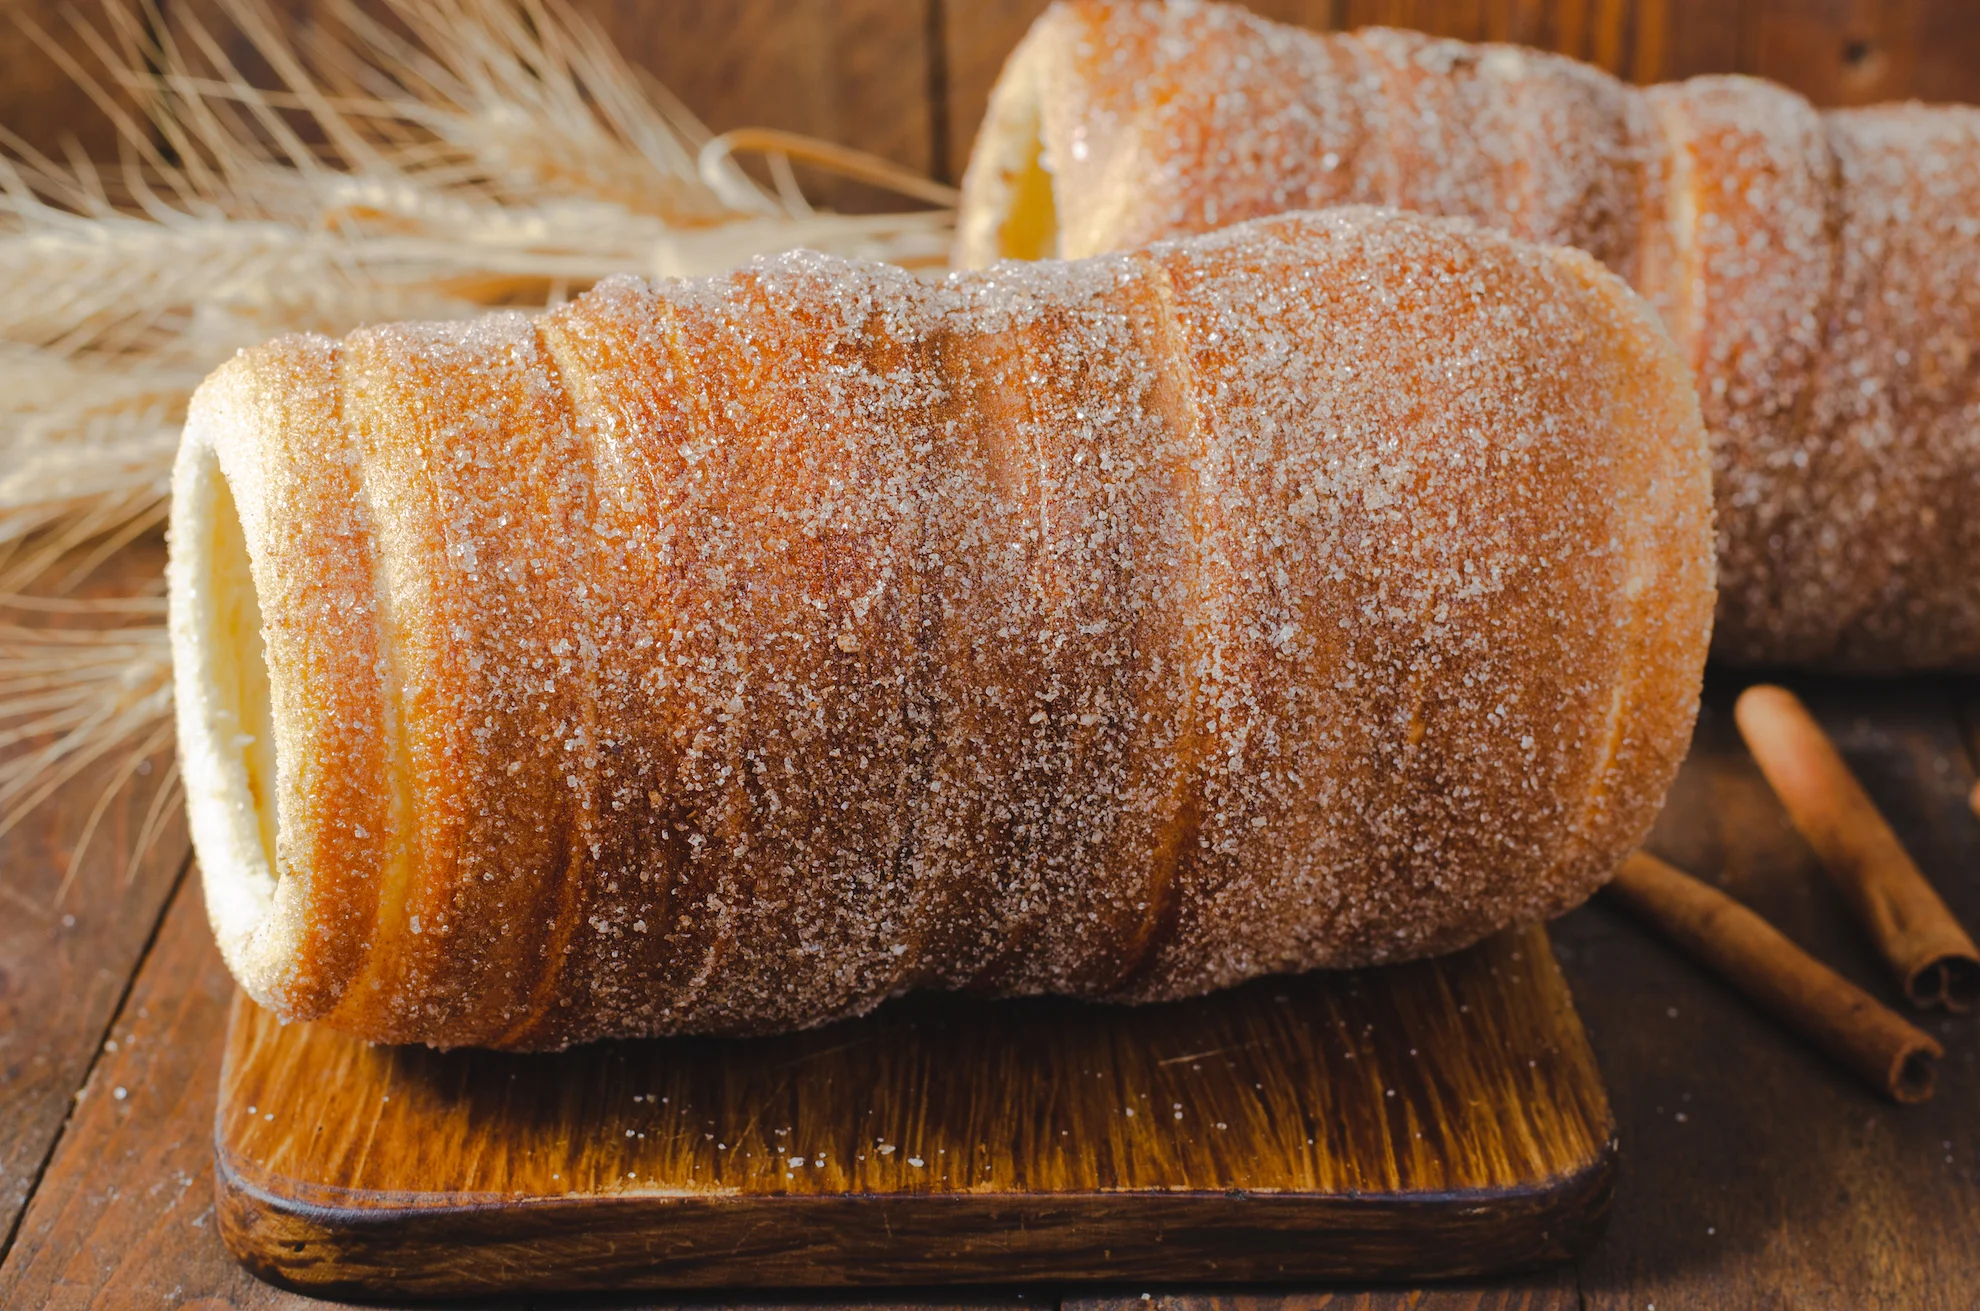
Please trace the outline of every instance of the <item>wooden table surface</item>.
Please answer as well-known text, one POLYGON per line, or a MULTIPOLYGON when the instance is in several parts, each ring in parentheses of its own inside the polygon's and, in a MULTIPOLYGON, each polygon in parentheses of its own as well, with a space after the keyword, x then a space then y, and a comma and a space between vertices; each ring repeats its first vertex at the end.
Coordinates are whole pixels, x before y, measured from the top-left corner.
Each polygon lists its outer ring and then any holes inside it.
MULTIPOLYGON (((1553 937, 1607 1079, 1621 1131, 1622 1173, 1608 1234, 1578 1266, 1485 1285, 1381 1290, 1032 1289, 901 1293, 865 1305, 1065 1305, 1066 1309, 1335 1307, 1344 1309, 1971 1308, 1980 1304, 1980 1017, 1922 1020, 1949 1049, 1932 1104, 1901 1110, 1864 1089, 1600 900, 1560 921, 1553 937)), ((182 823, 174 822, 134 866, 121 860, 166 763, 163 759, 105 814, 98 836, 65 888, 65 872, 102 782, 85 776, 0 844, 0 1306, 300 1307, 306 1300, 257 1283, 233 1264, 214 1235, 211 1143, 216 1074, 232 985, 210 940, 182 823)), ((795 127, 878 152, 943 178, 959 174, 990 80, 1042 0, 722 0, 691 4, 577 1, 717 130, 746 123, 795 127)), ((1328 26, 1388 21, 1475 39, 1514 39, 1565 50, 1641 82, 1725 70, 1771 75, 1830 105, 1900 97, 1980 100, 1980 9, 1958 0, 1260 0, 1270 16, 1328 26)), ((1898 995, 1740 747, 1729 713, 1741 676, 1715 672, 1695 746, 1651 847, 1749 902, 1799 942, 1890 1002, 1898 995)), ((1970 686, 1926 679, 1894 683, 1793 682, 1805 695, 1967 925, 1980 927, 1980 824, 1967 809, 1980 697, 1970 686)), ((102 151, 110 137, 60 71, 11 30, 0 37, 0 124, 43 146, 74 136, 102 151)), ((4 10, 59 28, 67 0, 5 0, 4 10)), ((168 21, 217 13, 220 0, 153 0, 168 21)), ((840 185, 821 194, 840 206, 870 207, 882 198, 840 185)), ((329 0, 273 0, 289 19, 328 11, 329 0)), ((797 1293, 732 1299, 764 1307, 805 1303, 797 1293)))
MULTIPOLYGON (((1380 1290, 1056 1288, 939 1291, 830 1299, 830 1305, 1044 1305, 1129 1311, 1146 1297, 1181 1311, 1325 1307, 1402 1311, 1700 1308, 1974 1308, 1980 1291, 1980 1016, 1920 1019, 1948 1048, 1934 1102, 1900 1109, 1852 1080, 1602 900, 1560 920, 1553 936, 1607 1082, 1620 1130, 1622 1169, 1608 1233, 1579 1265, 1488 1284, 1380 1290)), ((0 844, 0 1307, 292 1308, 309 1300, 258 1283, 233 1263, 215 1235, 212 1159, 215 1088, 232 985, 210 937, 183 826, 175 822, 134 867, 122 860, 164 761, 113 806, 65 891, 69 855, 101 787, 82 779, 0 844)), ((1896 1005, 1899 995, 1742 748, 1730 717, 1741 676, 1715 670, 1694 747, 1650 845, 1666 858, 1720 884, 1878 996, 1896 1005)), ((1920 679, 1887 683, 1787 680, 1802 691, 1926 870, 1967 925, 1980 925, 1980 825, 1965 803, 1976 774, 1961 711, 1980 711, 1970 686, 1920 679)), ((806 1303, 796 1292, 720 1300, 769 1307, 806 1303)), ((155 547, 127 562, 134 577, 158 566, 155 547)))

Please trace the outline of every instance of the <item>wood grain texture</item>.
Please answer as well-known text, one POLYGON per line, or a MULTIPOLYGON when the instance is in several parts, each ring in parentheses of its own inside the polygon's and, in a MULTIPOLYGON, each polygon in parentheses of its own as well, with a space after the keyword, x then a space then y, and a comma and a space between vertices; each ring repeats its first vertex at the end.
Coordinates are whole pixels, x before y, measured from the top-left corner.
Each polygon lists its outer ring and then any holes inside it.
MULTIPOLYGON (((745 125, 799 131, 872 153, 925 173, 933 164, 933 116, 929 96, 928 16, 924 4, 890 0, 715 0, 711 2, 654 4, 643 0, 578 0, 574 7, 599 23, 630 62, 655 76, 716 133, 745 125)), ((800 179, 814 202, 854 211, 914 207, 887 192, 800 171, 800 179)))
POLYGON ((1579 1311, 1580 1303, 1572 1270, 1563 1268, 1485 1284, 1443 1284, 1405 1293, 1391 1289, 1229 1292, 1154 1292, 1145 1299, 1137 1293, 1069 1296, 1060 1301, 1060 1311, 1393 1311, 1579 1311))
POLYGON ((959 182, 993 85, 1008 55, 1050 0, 935 0, 938 44, 932 46, 941 62, 939 76, 934 80, 943 97, 942 116, 945 140, 943 181, 959 182))
POLYGON ((210 1127, 227 1009, 234 987, 212 942, 195 873, 182 882, 148 955, 87 1085, 23 1222, 18 1240, 0 1271, 0 1306, 98 1308, 193 1306, 251 1311, 308 1305, 256 1281, 230 1259, 219 1241, 214 1220, 210 1127))
POLYGON ((1459 957, 1379 971, 1269 980, 1193 1002, 1137 1008, 911 997, 865 1019, 778 1039, 603 1044, 549 1057, 381 1048, 240 1004, 230 1038, 218 1126, 222 1232, 251 1268, 287 1284, 331 1292, 446 1294, 498 1288, 898 1283, 1105 1277, 1230 1279, 1455 1275, 1560 1261, 1587 1244, 1600 1222, 1611 1160, 1606 1104, 1542 930, 1504 935, 1459 957))
MULTIPOLYGON (((169 748, 139 766, 142 772, 113 796, 79 862, 73 859, 92 812, 124 762, 119 753, 85 772, 0 841, 0 1255, 8 1240, 164 908, 190 847, 182 817, 174 814, 140 861, 128 859, 170 760, 169 748)), ((116 592, 162 569, 162 550, 157 542, 127 553, 95 579, 92 592, 116 592)), ((19 622, 20 612, 0 610, 0 622, 19 622)))
POLYGON ((1928 101, 1980 103, 1980 11, 1968 0, 1921 0, 1919 18, 1913 29, 1913 47, 1909 57, 1912 78, 1906 94, 1928 101))
MULTIPOLYGON (((714 3, 652 5, 641 0, 580 0, 575 7, 600 25, 630 62, 654 76, 716 133, 747 125, 798 131, 869 152, 925 173, 932 165, 933 127, 928 91, 927 23, 922 5, 888 0, 725 0, 714 3)), ((909 207, 909 203, 878 189, 800 169, 799 180, 814 203, 859 212, 909 207)))
MULTIPOLYGON (((1616 1101, 1624 1162, 1610 1234, 1579 1266, 1588 1311, 1640 1311, 1647 1305, 1690 1308, 1971 1308, 1980 1277, 1980 1029, 1972 1016, 1910 1015, 1947 1047, 1935 1101, 1922 1107, 1892 1108, 1643 928, 1600 900, 1555 925, 1555 939, 1616 1101)), ((1731 717, 1740 680, 1713 677, 1693 751, 1649 846, 1678 866, 1722 886, 1822 960, 1890 1005, 1902 1005, 1894 983, 1743 749, 1731 717)), ((1964 801, 1973 776, 1942 687, 1928 680, 1889 683, 1793 682, 1963 923, 1980 923, 1980 830, 1964 801)))
POLYGON ((120 136, 112 119, 62 66, 28 35, 27 28, 36 28, 71 52, 123 109, 136 114, 139 104, 133 97, 112 89, 102 67, 75 38, 70 18, 89 11, 67 0, 5 0, 0 5, 0 126, 43 153, 64 160, 72 142, 93 159, 116 160, 120 136))
POLYGON ((1786 83, 1821 105, 1856 105, 1913 98, 1936 102, 1980 103, 1980 11, 1968 0, 1744 0, 1742 70, 1786 83))
POLYGON ((1912 0, 1748 0, 1747 32, 1751 50, 1747 71, 1792 85, 1821 105, 1858 105, 1908 97, 1915 80, 1919 29, 1925 6, 1912 0))

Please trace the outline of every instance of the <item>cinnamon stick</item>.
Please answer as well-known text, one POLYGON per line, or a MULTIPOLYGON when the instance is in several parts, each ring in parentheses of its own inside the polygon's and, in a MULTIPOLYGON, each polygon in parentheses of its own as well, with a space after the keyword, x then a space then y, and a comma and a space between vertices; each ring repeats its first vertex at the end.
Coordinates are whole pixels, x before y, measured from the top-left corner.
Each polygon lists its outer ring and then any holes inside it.
POLYGON ((1640 851, 1629 857, 1608 886, 1609 894, 1646 919, 1756 1002, 1844 1065, 1900 1103, 1914 1104, 1931 1098, 1937 1061, 1944 1051, 1935 1040, 1800 949, 1766 921, 1728 895, 1640 851))
POLYGON ((1820 727, 1795 694, 1777 686, 1757 685, 1743 691, 1734 709, 1738 726, 1768 782, 1897 975, 1910 1002, 1964 1012, 1980 1000, 1980 951, 1917 867, 1820 727))

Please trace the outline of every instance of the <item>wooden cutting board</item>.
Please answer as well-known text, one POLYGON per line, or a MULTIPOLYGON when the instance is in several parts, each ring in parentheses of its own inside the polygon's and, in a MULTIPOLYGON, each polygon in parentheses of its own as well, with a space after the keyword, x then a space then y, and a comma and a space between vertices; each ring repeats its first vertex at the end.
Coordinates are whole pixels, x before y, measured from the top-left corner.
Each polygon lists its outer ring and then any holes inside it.
POLYGON ((1388 969, 1267 980, 1196 1001, 1140 1008, 926 996, 895 1002, 868 1018, 780 1039, 611 1042, 548 1057, 380 1048, 310 1024, 284 1025, 242 998, 232 1014, 216 1129, 221 1230, 234 1254, 263 1277, 313 1292, 437 1295, 521 1290, 1107 1280, 1420 1279, 1563 1261, 1592 1242, 1605 1215, 1616 1154, 1607 1099, 1543 929, 1503 935, 1456 957, 1388 969))

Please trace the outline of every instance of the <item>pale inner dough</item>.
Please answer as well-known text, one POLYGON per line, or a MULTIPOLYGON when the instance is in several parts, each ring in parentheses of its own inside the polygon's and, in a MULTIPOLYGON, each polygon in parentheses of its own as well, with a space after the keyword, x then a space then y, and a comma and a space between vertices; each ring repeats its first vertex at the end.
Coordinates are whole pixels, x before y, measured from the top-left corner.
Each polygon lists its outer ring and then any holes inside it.
POLYGON ((211 916, 224 944, 251 936, 272 907, 278 880, 275 855, 280 816, 276 787, 278 762, 261 614, 242 520, 215 450, 190 444, 175 481, 180 510, 175 528, 173 585, 174 651, 177 678, 193 695, 180 694, 179 738, 187 785, 189 816, 200 841, 211 916))

